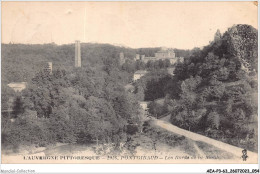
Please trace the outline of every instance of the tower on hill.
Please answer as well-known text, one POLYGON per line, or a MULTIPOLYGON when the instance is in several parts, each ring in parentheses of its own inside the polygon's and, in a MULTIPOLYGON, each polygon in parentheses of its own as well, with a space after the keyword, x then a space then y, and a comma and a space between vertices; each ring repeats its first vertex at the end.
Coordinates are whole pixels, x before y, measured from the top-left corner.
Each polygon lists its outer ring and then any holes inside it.
POLYGON ((52 74, 52 62, 48 62, 47 64, 47 68, 49 72, 49 74, 52 74))
POLYGON ((43 71, 47 74, 51 75, 52 73, 52 62, 46 62, 48 63, 45 62, 43 66, 43 71))
POLYGON ((125 59, 124 54, 125 53, 121 52, 119 58, 120 56, 120 61, 119 59, 120 65, 121 65, 125 63, 125 59))
POLYGON ((76 40, 75 43, 75 67, 81 67, 81 54, 80 45, 80 41, 76 40))

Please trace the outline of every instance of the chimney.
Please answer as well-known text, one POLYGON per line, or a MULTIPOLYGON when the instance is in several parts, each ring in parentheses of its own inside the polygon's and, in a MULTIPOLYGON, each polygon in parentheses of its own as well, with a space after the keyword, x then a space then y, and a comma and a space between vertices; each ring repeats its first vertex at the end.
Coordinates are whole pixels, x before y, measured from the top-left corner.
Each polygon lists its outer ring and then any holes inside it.
POLYGON ((81 67, 81 54, 80 45, 80 41, 76 40, 78 41, 75 41, 75 67, 81 67))

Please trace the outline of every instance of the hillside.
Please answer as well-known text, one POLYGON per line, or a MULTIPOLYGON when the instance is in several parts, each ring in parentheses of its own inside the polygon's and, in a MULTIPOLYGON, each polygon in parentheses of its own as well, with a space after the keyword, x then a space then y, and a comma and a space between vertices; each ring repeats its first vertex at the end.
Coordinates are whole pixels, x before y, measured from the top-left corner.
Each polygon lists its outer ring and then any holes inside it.
POLYGON ((243 148, 253 151, 257 151, 257 101, 254 97, 257 93, 257 30, 247 25, 237 25, 232 27, 222 35, 218 31, 210 44, 202 49, 184 50, 175 50, 178 56, 185 57, 184 62, 177 64, 174 68, 174 76, 167 71, 170 65, 162 61, 146 64, 140 61, 132 61, 136 54, 144 54, 151 57, 159 48, 146 48, 134 49, 115 46, 107 44, 81 44, 82 60, 82 68, 74 68, 74 44, 58 46, 54 44, 38 45, 2 44, 2 107, 10 104, 9 99, 13 100, 12 105, 13 113, 3 115, 2 127, 3 147, 15 150, 21 145, 33 144, 39 147, 57 143, 105 143, 109 142, 114 143, 116 148, 131 135, 132 130, 127 128, 136 125, 140 132, 141 127, 140 114, 138 101, 153 101, 159 98, 164 98, 163 103, 150 102, 149 111, 154 117, 167 113, 171 114, 170 122, 179 127, 243 148), (133 84, 133 93, 126 92, 124 86, 131 81, 133 72, 140 69, 145 69, 150 72, 133 84), (28 88, 17 95, 6 84, 14 81, 23 81, 28 82, 28 88), (42 72, 42 65, 49 61, 53 62, 53 74, 42 72), (119 63, 119 55, 121 51, 129 59, 121 67, 119 63))
POLYGON ((2 113, 2 148, 5 150, 11 150, 17 152, 25 147, 43 147, 58 143, 76 143, 80 144, 85 143, 94 142, 98 145, 106 142, 115 143, 117 148, 120 142, 125 140, 129 132, 124 128, 129 124, 139 124, 139 107, 138 103, 133 96, 125 92, 123 85, 127 79, 128 74, 120 71, 117 60, 116 54, 121 48, 108 45, 89 45, 85 47, 83 43, 82 49, 83 61, 83 67, 79 68, 74 68, 74 50, 73 45, 65 45, 61 46, 53 45, 3 45, 2 74, 2 82, 1 104, 2 108, 11 108, 9 112, 2 113), (16 93, 5 84, 12 81, 23 81, 29 82, 25 90, 16 93), (52 73, 42 71, 41 64, 46 61, 52 61, 54 67, 52 73), (13 102, 9 102, 11 98, 13 102))
MULTIPOLYGON (((140 119, 139 105, 135 95, 129 93, 124 90, 124 86, 131 81, 133 73, 139 68, 140 61, 132 61, 136 54, 153 55, 160 48, 146 48, 134 49, 115 46, 107 44, 99 44, 81 43, 82 68, 74 68, 74 54, 75 49, 74 44, 64 45, 59 46, 54 44, 36 45, 10 44, 2 44, 2 108, 10 108, 9 112, 5 112, 2 117, 2 147, 6 150, 10 150, 17 151, 24 146, 30 146, 43 147, 57 143, 71 143, 86 144, 90 142, 98 144, 107 143, 115 143, 115 149, 134 131, 137 131, 142 123, 140 119), (22 82, 27 82, 27 88, 20 93, 16 93, 6 85, 11 82, 22 82), (52 73, 47 73, 43 70, 43 66, 48 62, 53 62, 53 68, 52 73), (128 60, 124 67, 119 65, 119 55, 121 51, 128 60), (135 125, 132 131, 128 125, 135 125)), ((186 50, 179 50, 183 55, 186 50)))
MULTIPOLYGON (((74 66, 75 47, 74 44, 64 45, 59 46, 54 44, 36 45, 12 44, 2 44, 2 82, 23 81, 30 81, 35 74, 41 70, 43 64, 49 61, 53 63, 53 69, 55 70, 58 68, 63 69, 72 70, 74 66)), ((133 49, 128 49, 114 46, 107 44, 81 44, 82 67, 91 66, 97 66, 95 67, 103 66, 103 61, 106 59, 116 60, 119 56, 119 52, 123 51, 130 57, 134 57, 135 53, 133 49)))
MULTIPOLYGON (((74 44, 60 45, 51 44, 37 45, 13 44, 2 44, 2 82, 4 84, 16 81, 30 81, 35 74, 40 71, 45 62, 53 62, 53 70, 61 69, 72 70, 74 66, 75 47, 74 44)), ((94 67, 98 67, 102 66, 107 63, 112 63, 116 67, 118 67, 119 56, 120 52, 123 52, 125 57, 131 60, 135 57, 136 54, 144 54, 147 56, 154 56, 154 53, 158 51, 161 48, 143 48, 135 49, 123 47, 116 46, 108 44, 103 44, 81 43, 81 48, 82 66, 85 67, 90 66, 94 67)), ((175 49, 177 56, 187 57, 189 54, 189 50, 185 50, 175 49)))
POLYGON ((257 92, 257 78, 256 74, 257 70, 257 30, 247 25, 237 25, 232 27, 222 35, 217 31, 215 38, 210 44, 202 49, 195 52, 188 58, 184 62, 177 65, 175 71, 176 77, 179 81, 178 83, 181 90, 180 94, 176 97, 171 98, 172 111, 171 122, 183 128, 206 135, 225 142, 245 148, 257 151, 257 102, 252 98, 257 92))

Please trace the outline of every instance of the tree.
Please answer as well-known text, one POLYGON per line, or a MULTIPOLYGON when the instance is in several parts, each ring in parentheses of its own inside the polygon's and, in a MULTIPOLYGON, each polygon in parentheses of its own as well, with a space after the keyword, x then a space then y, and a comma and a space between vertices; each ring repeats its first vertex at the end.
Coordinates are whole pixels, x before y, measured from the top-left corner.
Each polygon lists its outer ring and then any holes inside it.
POLYGON ((236 109, 233 115, 234 115, 235 120, 242 121, 240 120, 245 121, 246 117, 245 112, 244 113, 243 109, 239 108, 236 108, 236 109))
POLYGON ((158 65, 160 69, 165 67, 164 64, 164 62, 161 58, 158 62, 158 65))
POLYGON ((13 114, 14 118, 16 118, 20 115, 24 113, 24 108, 22 99, 23 98, 19 95, 15 97, 13 107, 13 114))
POLYGON ((214 129, 215 127, 215 129, 219 129, 220 123, 220 117, 218 113, 214 111, 210 112, 208 115, 208 120, 207 118, 208 123, 210 126, 210 127, 214 129))
POLYGON ((15 91, 9 87, 5 84, 2 83, 1 86, 2 84, 1 88, 2 92, 1 90, 1 106, 2 110, 8 110, 12 108, 13 106, 13 104, 10 99, 15 98, 15 91))
POLYGON ((70 117, 68 114, 68 109, 63 107, 64 106, 61 106, 57 108, 56 107, 54 108, 52 113, 50 116, 50 120, 49 129, 55 136, 56 141, 64 143, 72 143, 76 141, 76 139, 74 133, 73 124, 70 123, 70 117))
POLYGON ((166 68, 170 67, 171 65, 170 61, 171 60, 168 59, 164 60, 164 64, 166 68))
POLYGON ((144 95, 144 90, 142 86, 137 86, 137 89, 135 95, 136 93, 136 97, 138 101, 144 101, 145 93, 144 95))
MULTIPOLYGON (((242 140, 248 138, 250 132, 249 127, 257 128, 252 126, 255 121, 251 120, 257 115, 256 98, 254 99, 253 94, 257 93, 251 83, 250 72, 256 72, 255 67, 257 59, 257 31, 250 26, 246 25, 235 25, 226 32, 222 36, 218 30, 212 43, 200 50, 193 50, 190 57, 184 59, 184 63, 178 63, 175 68, 175 77, 178 81, 181 90, 178 95, 171 96, 176 100, 176 105, 172 108, 171 122, 183 128, 198 131, 202 131, 209 130, 212 134, 217 135, 225 134, 231 138, 225 139, 225 136, 222 136, 221 140, 244 148, 251 147, 250 143, 246 143, 242 140), (206 113, 200 110, 205 109, 206 113), (195 125, 201 125, 198 127, 195 125)), ((220 140, 218 135, 213 137, 220 140)))
POLYGON ((150 102, 148 106, 149 110, 148 109, 149 113, 150 113, 157 118, 159 116, 163 114, 164 113, 164 109, 163 106, 162 106, 158 104, 154 101, 150 102))
POLYGON ((222 37, 219 29, 218 29, 215 34, 214 39, 215 42, 219 41, 221 38, 222 37))
POLYGON ((221 82, 217 85, 209 87, 210 95, 208 97, 210 101, 217 99, 219 101, 220 101, 224 94, 225 90, 225 87, 221 82))

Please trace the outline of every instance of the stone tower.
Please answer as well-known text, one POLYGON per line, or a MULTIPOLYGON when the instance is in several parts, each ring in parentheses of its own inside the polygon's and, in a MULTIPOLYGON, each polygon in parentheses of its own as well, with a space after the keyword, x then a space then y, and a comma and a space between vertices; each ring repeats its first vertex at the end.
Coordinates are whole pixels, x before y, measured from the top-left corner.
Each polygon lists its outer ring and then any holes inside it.
POLYGON ((52 62, 48 62, 47 64, 48 64, 49 73, 52 74, 52 62))
POLYGON ((80 41, 76 40, 78 41, 75 41, 75 67, 81 67, 81 54, 80 45, 80 41))
POLYGON ((43 68, 45 70, 43 71, 49 74, 52 74, 52 62, 47 62, 47 64, 45 64, 43 68))
POLYGON ((121 65, 125 63, 124 53, 122 52, 121 51, 119 58, 120 56, 120 61, 119 59, 120 65, 121 65))

